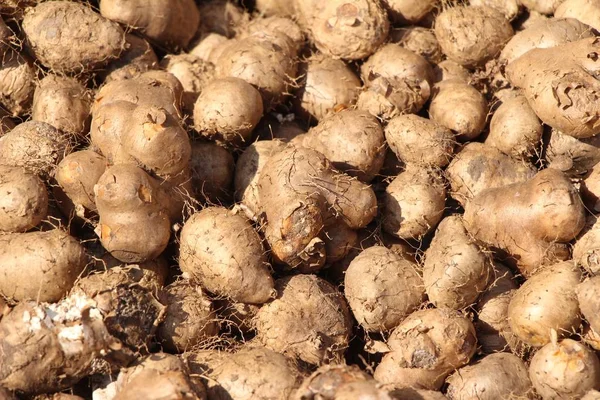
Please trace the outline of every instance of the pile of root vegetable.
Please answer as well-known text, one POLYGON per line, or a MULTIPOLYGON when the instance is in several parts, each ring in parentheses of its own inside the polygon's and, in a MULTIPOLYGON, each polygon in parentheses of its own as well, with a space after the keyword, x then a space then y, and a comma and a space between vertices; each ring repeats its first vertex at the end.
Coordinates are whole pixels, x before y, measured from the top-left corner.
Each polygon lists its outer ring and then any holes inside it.
POLYGON ((0 400, 254 400, 600 399, 600 117, 600 0, 0 0, 0 400))

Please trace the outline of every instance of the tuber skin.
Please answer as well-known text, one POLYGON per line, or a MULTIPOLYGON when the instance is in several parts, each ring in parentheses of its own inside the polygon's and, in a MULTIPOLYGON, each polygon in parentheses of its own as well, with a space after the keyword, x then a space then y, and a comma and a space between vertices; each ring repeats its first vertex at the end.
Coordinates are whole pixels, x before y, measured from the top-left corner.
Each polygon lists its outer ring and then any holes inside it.
POLYGON ((463 142, 470 141, 478 137, 482 132, 486 124, 488 112, 488 105, 483 95, 476 89, 472 86, 460 80, 452 79, 448 79, 436 84, 433 88, 429 110, 429 118, 435 122, 451 130, 455 133, 457 140, 463 142), (461 104, 460 108, 453 107, 452 104, 461 104))
POLYGON ((396 387, 411 387, 417 389, 439 390, 444 382, 445 378, 456 369, 467 364, 476 351, 477 343, 475 331, 471 321, 457 312, 446 309, 425 309, 413 313, 400 324, 392 333, 387 344, 391 351, 386 354, 375 370, 374 378, 382 384, 389 384, 396 387))
POLYGON ((0 294, 15 301, 32 300, 47 302, 57 302, 69 291, 88 263, 88 258, 85 250, 78 240, 60 229, 55 229, 43 232, 15 233, 0 236, 0 287, 0 294))
POLYGON ((451 196, 463 206, 479 194, 488 189, 498 188, 517 183, 521 183, 533 178, 537 171, 531 163, 511 157, 490 145, 474 142, 465 145, 456 155, 446 170, 446 177, 450 184, 451 190, 451 196))
POLYGON ((195 286, 185 281, 179 281, 173 283, 165 288, 166 296, 165 300, 166 306, 166 316, 156 332, 160 342, 167 351, 174 353, 180 353, 206 343, 218 334, 219 325, 210 300, 199 286, 195 286))
POLYGON ((531 107, 542 121, 565 134, 578 138, 588 138, 600 133, 600 125, 597 121, 600 114, 594 99, 600 89, 600 85, 594 77, 599 69, 599 64, 587 55, 592 54, 600 49, 597 39, 593 37, 546 49, 533 49, 507 66, 506 71, 507 77, 510 83, 517 88, 521 88, 531 107), (560 53, 560 63, 556 57, 560 53))
POLYGON ((293 360, 281 354, 258 345, 250 346, 246 345, 234 353, 223 352, 203 357, 202 353, 192 353, 190 365, 192 372, 206 378, 208 399, 255 399, 259 400, 276 399, 288 399, 299 385, 301 374, 293 360))
POLYGON ((413 239, 420 240, 437 225, 442 218, 445 210, 446 189, 439 173, 435 170, 409 165, 406 169, 393 179, 383 194, 382 227, 384 231, 399 238, 407 240, 413 239))
POLYGON ((0 52, 0 105, 6 109, 11 116, 15 117, 24 115, 30 111, 31 106, 35 90, 35 80, 37 76, 35 68, 30 60, 15 51, 11 49, 7 49, 4 53, 0 52))
POLYGON ((109 63, 103 70, 98 74, 103 77, 105 83, 117 80, 124 80, 138 78, 142 73, 156 68, 158 64, 158 58, 151 45, 144 39, 129 32, 125 37, 125 41, 124 48, 119 58, 109 63))
POLYGON ((425 261, 423 267, 423 276, 425 288, 429 299, 436 307, 460 310, 473 304, 489 284, 493 275, 491 258, 475 243, 466 230, 461 216, 453 215, 447 217, 441 222, 429 247, 425 253, 425 261))
POLYGON ((314 275, 305 275, 301 274, 278 279, 275 284, 277 295, 276 299, 262 306, 255 317, 257 333, 257 340, 266 347, 310 364, 319 365, 332 361, 340 360, 349 343, 352 326, 351 314, 343 295, 333 286, 326 281, 314 275))
POLYGON ((359 60, 367 57, 374 53, 387 37, 389 32, 389 22, 387 14, 378 1, 370 0, 333 0, 324 4, 314 16, 310 31, 316 47, 324 54, 337 58, 349 60, 359 60))
POLYGON ((592 37, 593 34, 589 26, 573 18, 553 18, 548 20, 542 20, 533 24, 525 29, 515 34, 502 50, 499 57, 499 61, 504 64, 508 64, 514 61, 527 52, 535 48, 549 48, 587 38, 592 37))
POLYGON ((540 347, 550 343, 552 330, 556 331, 558 337, 568 336, 571 332, 577 329, 581 323, 576 288, 581 279, 581 271, 571 262, 566 261, 545 268, 535 274, 530 278, 515 292, 510 301, 508 312, 508 319, 512 332, 521 340, 531 346, 540 347), (547 304, 555 299, 560 299, 560 305, 547 307, 547 304))
POLYGON ((431 12, 441 5, 441 0, 423 0, 419 1, 409 0, 383 0, 382 2, 388 12, 390 18, 395 24, 406 25, 411 25, 416 24, 422 20, 431 12))
POLYGON ((139 0, 123 2, 119 0, 101 0, 99 9, 103 17, 123 24, 139 30, 145 36, 157 44, 170 49, 186 48, 197 30, 200 20, 200 11, 193 0, 178 0, 174 1, 166 0, 153 1, 139 0))
POLYGON ((447 57, 465 67, 470 68, 480 66, 500 53, 506 42, 515 34, 509 22, 502 13, 490 7, 462 6, 457 6, 445 9, 435 19, 435 33, 442 50, 447 57))
POLYGON ((351 176, 356 177, 361 181, 367 183, 374 179, 382 167, 384 160, 385 139, 382 127, 377 119, 367 112, 358 110, 345 110, 323 119, 305 135, 296 140, 303 145, 317 151, 324 155, 333 165, 337 169, 351 176))
POLYGON ((191 164, 192 184, 195 197, 198 201, 214 204, 220 204, 225 202, 231 198, 233 191, 233 184, 235 168, 235 162, 231 153, 224 148, 214 143, 206 142, 192 142, 191 164))
POLYGON ((32 110, 32 120, 37 121, 45 122, 53 126, 60 131, 73 135, 84 135, 87 131, 89 127, 89 118, 90 114, 91 98, 85 87, 74 78, 62 77, 49 74, 39 82, 34 94, 32 110))
POLYGON ((567 259, 569 255, 568 242, 575 238, 585 225, 585 211, 579 195, 571 182, 562 172, 550 168, 538 173, 528 181, 483 191, 466 204, 464 217, 467 230, 477 239, 485 244, 505 252, 507 257, 506 261, 517 266, 526 277, 531 276, 534 271, 542 265, 549 265, 559 260, 567 259))
POLYGON ((181 270, 189 276, 193 281, 198 282, 209 291, 215 294, 228 297, 235 301, 257 304, 264 303, 271 299, 275 296, 272 279, 264 248, 259 235, 245 217, 223 207, 208 207, 192 216, 183 226, 180 239, 180 256, 179 263, 181 270), (214 235, 214 227, 223 227, 222 235, 214 235))
POLYGON ((553 129, 550 133, 546 144, 545 158, 549 168, 557 169, 572 177, 579 177, 587 173, 594 168, 594 166, 600 162, 600 137, 596 136, 584 139, 579 139, 553 129))
POLYGON ((172 199, 165 200, 165 193, 156 180, 150 176, 143 170, 133 165, 122 164, 113 166, 107 169, 94 187, 95 201, 100 219, 95 231, 104 247, 118 260, 128 263, 135 263, 147 261, 157 258, 165 249, 170 239, 170 224, 167 208, 172 199))
POLYGON ((301 385, 290 400, 297 400, 322 398, 325 399, 335 398, 338 391, 343 385, 356 382, 373 381, 372 377, 363 371, 356 365, 335 364, 321 366, 309 376, 304 379, 301 385))
POLYGON ((598 275, 600 272, 600 260, 598 257, 598 253, 600 250, 600 225, 597 221, 596 217, 589 217, 586 226, 577 239, 573 247, 573 260, 587 271, 593 275, 598 275))
POLYGON ((359 96, 357 107, 368 111, 373 115, 381 117, 386 120, 401 114, 418 112, 430 97, 433 78, 433 71, 431 66, 425 58, 397 44, 390 43, 383 46, 366 61, 361 67, 361 76, 366 88, 359 96))
POLYGON ((447 394, 450 399, 463 399, 474 398, 484 400, 515 398, 527 398, 531 396, 532 386, 525 363, 517 356, 507 353, 495 353, 485 357, 474 364, 459 369, 447 379, 448 386, 447 394))
POLYGON ((540 153, 540 145, 542 140, 543 128, 539 119, 527 102, 527 99, 521 95, 517 95, 503 102, 495 112, 490 122, 490 131, 485 141, 485 143, 494 147, 506 154, 515 158, 528 159, 540 153))
POLYGON ((62 160, 64 156, 70 152, 71 144, 68 136, 45 122, 28 121, 20 124, 0 138, 0 164, 10 166, 17 166, 25 168, 28 171, 44 178, 53 176, 58 163, 62 160))
POLYGON ((53 71, 67 73, 77 73, 88 72, 101 67, 118 58, 124 46, 125 33, 118 24, 107 19, 95 12, 86 5, 70 1, 54 1, 50 2, 41 2, 26 12, 21 25, 26 36, 28 47, 36 58, 45 66, 53 71), (86 29, 79 29, 75 27, 82 24, 86 25, 86 29), (93 36, 89 35, 88 31, 94 32, 93 36))
POLYGON ((436 37, 433 31, 424 27, 414 26, 415 27, 410 27, 395 29, 390 32, 390 37, 392 42, 400 44, 403 47, 423 57, 432 64, 439 64, 443 59, 443 54, 436 37))
POLYGON ((598 291, 600 288, 600 277, 594 276, 580 283, 576 289, 579 306, 582 315, 589 324, 591 329, 596 332, 600 332, 600 319, 596 311, 598 308, 598 291))
POLYGON ((81 218, 86 218, 86 212, 93 212, 97 211, 95 200, 94 187, 98 182, 100 178, 105 171, 108 163, 104 157, 90 150, 82 150, 68 154, 57 166, 55 176, 58 186, 53 187, 53 192, 59 207, 66 216, 75 215, 81 218))
POLYGON ((424 290, 423 281, 418 272, 418 266, 398 255, 388 248, 381 246, 373 246, 361 252, 350 264, 346 272, 344 282, 344 294, 355 317, 359 324, 368 331, 375 332, 385 331, 393 329, 405 318, 419 307, 424 299, 424 290))
POLYGON ((412 114, 398 116, 390 120, 385 129, 385 138, 390 148, 399 159, 406 164, 427 167, 435 167, 442 168, 446 167, 452 158, 456 142, 454 135, 449 129, 431 120, 412 114))
POLYGON ((361 83, 355 72, 341 60, 320 55, 316 55, 300 66, 298 75, 302 78, 299 82, 299 88, 296 92, 294 105, 296 113, 304 119, 311 121, 319 121, 341 109, 350 108, 355 104, 359 94, 361 83))
POLYGON ((239 78, 214 79, 204 87, 194 106, 194 127, 201 135, 210 140, 214 140, 225 145, 234 147, 248 144, 252 137, 252 133, 263 115, 263 105, 259 91, 250 84, 239 78))
POLYGON ((287 145, 281 140, 272 139, 274 140, 264 140, 255 142, 248 146, 238 159, 235 168, 234 183, 235 195, 235 199, 240 202, 248 218, 253 220, 257 220, 262 212, 259 196, 260 189, 258 182, 265 166, 270 158, 275 154, 283 150, 287 145))
POLYGON ((600 389, 600 362, 594 352, 581 343, 570 339, 565 339, 561 341, 549 343, 536 352, 531 360, 529 368, 529 374, 534 388, 541 397, 547 399, 558 399, 579 398, 592 389, 600 389))
POLYGON ((48 216, 48 191, 44 183, 39 177, 26 171, 26 170, 20 167, 0 166, 0 232, 9 233, 14 233, 25 232, 39 225, 48 216))
POLYGON ((480 296, 476 308, 478 317, 475 326, 478 337, 478 341, 484 354, 494 353, 509 350, 516 354, 522 350, 523 344, 512 331, 508 319, 508 310, 509 304, 517 288, 513 274, 509 268, 499 263, 494 263, 494 270, 493 281, 488 287, 480 296))
POLYGON ((367 225, 373 220, 377 211, 376 197, 372 189, 361 182, 335 170, 327 159, 320 153, 310 149, 289 146, 271 157, 265 166, 258 181, 259 191, 259 201, 265 213, 267 224, 265 234, 275 261, 300 271, 309 272, 320 269, 326 261, 323 240, 320 236, 323 227, 329 218, 334 218, 344 222, 350 229, 358 229, 367 225), (298 229, 298 222, 302 220, 302 229, 298 229))

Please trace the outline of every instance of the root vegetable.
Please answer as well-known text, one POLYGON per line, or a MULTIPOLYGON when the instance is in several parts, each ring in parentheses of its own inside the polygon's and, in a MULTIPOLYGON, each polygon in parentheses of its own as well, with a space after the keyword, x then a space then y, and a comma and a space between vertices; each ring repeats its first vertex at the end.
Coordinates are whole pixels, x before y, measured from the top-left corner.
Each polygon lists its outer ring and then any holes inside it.
POLYGON ((247 147, 239 158, 236 165, 234 183, 235 193, 235 197, 243 206, 248 217, 252 219, 257 219, 262 210, 260 203, 259 194, 260 188, 258 183, 264 167, 272 156, 285 148, 285 143, 279 140, 265 140, 256 142, 247 147))
POLYGON ((400 324, 392 333, 388 341, 391 352, 385 355, 381 362, 377 367, 374 375, 375 379, 384 384, 390 384, 397 387, 411 387, 417 389, 439 390, 447 376, 456 369, 467 364, 475 352, 477 345, 475 332, 471 321, 454 311, 443 309, 427 309, 413 313, 400 324))
POLYGON ((81 279, 73 290, 71 296, 88 297, 93 300, 94 304, 102 314, 104 324, 108 332, 131 350, 139 354, 146 353, 160 316, 163 312, 164 306, 156 300, 155 296, 149 289, 137 284, 134 280, 128 280, 134 277, 130 274, 124 276, 116 271, 110 271, 103 274, 95 274, 81 279))
POLYGON ((313 275, 297 275, 283 278, 276 281, 275 288, 278 294, 276 299, 262 306, 256 317, 257 337, 258 341, 268 348, 312 364, 320 365, 329 361, 339 360, 349 343, 352 324, 350 311, 342 294, 334 287, 324 280, 313 275))
POLYGON ((187 171, 191 156, 191 146, 187 131, 183 127, 178 119, 166 110, 155 106, 138 105, 133 111, 129 118, 129 122, 120 136, 121 144, 128 154, 147 170, 166 180, 179 180, 187 171))
POLYGON ((502 103, 499 108, 495 111, 490 123, 490 131, 485 143, 497 148, 504 153, 516 158, 527 159, 535 155, 541 153, 539 149, 542 138, 543 129, 539 119, 527 102, 526 98, 520 95, 516 96, 502 103))
POLYGON ((445 60, 434 66, 434 82, 437 83, 448 80, 457 80, 469 84, 473 77, 470 72, 459 64, 449 60, 445 60))
POLYGON ((423 281, 419 274, 417 265, 396 254, 391 250, 381 246, 374 246, 363 251, 351 262, 345 274, 344 288, 344 294, 355 317, 360 325, 367 330, 376 332, 390 330, 394 328, 406 317, 418 308, 423 301, 424 295, 423 281))
POLYGON ((84 86, 79 83, 76 79, 53 75, 49 75, 40 81, 34 95, 32 111, 32 120, 37 121, 45 122, 66 133, 74 135, 84 135, 89 127, 89 122, 91 99, 84 86))
POLYGON ((433 69, 426 59, 415 53, 396 44, 391 43, 384 46, 375 53, 361 66, 361 77, 367 89, 360 94, 357 105, 359 109, 364 109, 377 116, 381 116, 386 120, 403 113, 413 113, 419 111, 430 97, 433 77, 433 69))
POLYGON ((551 330, 556 330, 560 338, 565 336, 578 327, 581 321, 579 306, 575 289, 581 278, 581 271, 570 262, 563 262, 548 267, 535 274, 522 285, 514 294, 509 305, 508 316, 511 329, 518 338, 531 346, 540 347, 549 343, 551 339, 551 330), (547 306, 555 299, 560 299, 560 306, 547 306))
POLYGON ((234 36, 237 28, 247 21, 249 17, 242 7, 239 6, 234 2, 227 0, 210 0, 199 4, 200 21, 200 30, 206 32, 212 32, 230 38, 234 36))
POLYGON ((166 296, 165 301, 166 305, 166 315, 158 329, 157 333, 159 340, 166 350, 176 353, 185 351, 209 341, 218 334, 218 325, 212 304, 200 287, 196 287, 185 281, 178 281, 165 288, 166 296))
POLYGON ((13 50, 8 50, 4 54, 0 54, 1 59, 0 68, 0 104, 8 110, 12 116, 21 116, 29 111, 35 90, 36 71, 34 66, 25 58, 13 50))
POLYGON ((597 30, 600 26, 600 2, 593 0, 565 0, 556 9, 554 13, 554 18, 573 18, 597 30))
POLYGON ((488 113, 488 106, 486 100, 480 92, 470 85, 462 81, 450 79, 436 84, 433 88, 431 101, 429 107, 429 116, 431 120, 454 131, 459 141, 469 141, 478 137, 482 132, 485 127, 488 113), (461 104, 460 108, 453 107, 456 104, 461 104))
POLYGON ((126 34, 124 47, 123 51, 118 59, 108 64, 104 70, 99 73, 104 77, 104 83, 116 80, 123 80, 136 78, 146 71, 154 69, 158 64, 158 59, 150 44, 144 39, 132 34, 126 34))
POLYGON ((441 222, 429 247, 426 251, 423 272, 424 285, 429 299, 437 308, 448 308, 458 310, 465 308, 474 303, 490 282, 493 275, 492 270, 492 263, 489 257, 480 249, 467 232, 461 217, 457 215, 447 217, 441 222))
POLYGON ((449 386, 447 392, 449 399, 469 399, 474 398, 485 400, 512 398, 526 398, 530 396, 532 391, 532 384, 528 375, 527 367, 521 359, 513 354, 497 353, 485 357, 475 364, 461 368, 448 378, 447 382, 449 386))
POLYGON ((596 222, 596 218, 592 217, 585 228, 573 247, 573 259, 577 264, 582 266, 589 272, 594 275, 600 274, 600 260, 598 257, 598 253, 600 250, 600 224, 596 222))
POLYGON ((51 2, 42 2, 26 13, 22 23, 23 32, 26 36, 28 47, 37 59, 45 66, 57 72, 71 73, 86 72, 96 69, 119 57, 124 47, 125 32, 116 24, 104 18, 85 5, 70 1, 55 1, 51 2), (75 28, 81 24, 85 25, 86 29, 75 28), (88 33, 94 31, 94 36, 88 33))
POLYGON ((371 188, 361 182, 335 170, 323 155, 313 150, 289 146, 285 149, 272 156, 263 169, 258 181, 259 191, 259 201, 265 213, 267 223, 265 235, 271 247, 275 260, 300 271, 314 271, 321 268, 325 260, 322 240, 319 236, 326 220, 332 217, 344 222, 350 229, 358 229, 365 226, 374 219, 377 209, 375 195, 371 188), (297 225, 301 220, 303 225, 297 225))
POLYGON ((95 119, 101 107, 117 101, 126 101, 141 106, 152 106, 165 109, 167 112, 175 117, 181 117, 181 107, 184 90, 180 82, 175 76, 165 71, 149 70, 135 78, 119 81, 113 81, 106 83, 97 91, 94 102, 92 106, 92 114, 95 119))
POLYGON ((151 40, 162 46, 172 49, 187 47, 196 31, 200 21, 200 14, 198 8, 193 0, 178 0, 174 1, 166 0, 154 1, 140 0, 124 2, 117 0, 101 0, 99 9, 103 17, 113 20, 138 30, 151 40))
POLYGON ((319 124, 302 137, 301 141, 302 145, 317 151, 324 155, 333 165, 337 169, 364 182, 369 182, 374 179, 383 165, 384 157, 385 140, 382 127, 377 119, 367 112, 358 110, 345 110, 321 120, 319 124))
POLYGON ((554 13, 556 9, 564 0, 519 0, 521 4, 527 8, 528 10, 550 15, 554 13))
POLYGON ((103 174, 94 188, 96 204, 100 218, 96 231, 104 247, 118 260, 129 263, 143 262, 156 258, 163 252, 167 245, 170 237, 170 224, 166 207, 172 200, 168 202, 163 198, 164 194, 156 181, 141 169, 131 165, 118 165, 108 168, 103 174))
POLYGON ((422 20, 431 12, 439 6, 441 2, 438 0, 424 0, 420 1, 408 0, 383 0, 382 2, 387 10, 391 20, 397 24, 407 25, 416 24, 422 20))
POLYGON ((478 317, 475 325, 478 337, 478 341, 484 353, 487 354, 509 350, 515 353, 519 352, 522 348, 522 344, 515 336, 510 327, 508 320, 508 309, 510 301, 517 288, 512 272, 505 266, 495 262, 494 269, 493 281, 489 286, 481 295, 476 307, 478 317))
POLYGON ((122 344, 109 334, 103 323, 103 315, 91 299, 84 296, 71 296, 58 303, 52 304, 27 301, 20 302, 0 323, 0 384, 7 389, 30 395, 55 392, 69 387, 93 372, 93 362, 102 354, 108 355, 118 353, 122 344), (32 348, 31 343, 36 343, 32 348))
POLYGON ((580 397, 590 390, 600 388, 600 362, 596 354, 584 345, 571 339, 566 339, 556 343, 550 343, 538 350, 531 360, 529 374, 533 385, 538 395, 545 399, 563 399, 580 397))
POLYGON ((7 234, 0 237, 0 273, 3 277, 0 281, 0 292, 3 296, 16 300, 58 301, 71 289, 74 283, 85 267, 88 261, 86 253, 78 240, 59 229, 42 232, 38 232, 7 234))
POLYGON ((218 203, 231 198, 235 166, 234 159, 231 153, 222 147, 213 143, 201 142, 196 142, 192 144, 191 166, 192 174, 192 184, 196 199, 204 200, 213 203, 218 203))
POLYGON ((469 68, 480 66, 497 55, 514 34, 513 30, 509 22, 501 12, 489 7, 459 6, 445 10, 436 17, 435 30, 436 37, 444 53, 449 59, 469 68))
POLYGON ((594 166, 600 162, 600 137, 597 136, 585 139, 578 139, 555 130, 552 130, 547 141, 546 148, 546 160, 548 163, 548 167, 560 170, 569 175, 575 177, 584 174, 593 169, 594 166))
POLYGON ((427 167, 437 167, 442 168, 448 165, 453 155, 455 144, 454 136, 449 129, 430 120, 413 114, 408 114, 395 117, 389 121, 385 129, 385 135, 387 142, 392 150, 400 160, 409 165, 417 165, 427 167))
POLYGON ((505 68, 508 79, 513 86, 521 88, 531 107, 542 121, 565 134, 578 138, 588 138, 600 133, 600 126, 596 121, 600 113, 595 102, 589 100, 596 96, 595 91, 600 90, 600 85, 594 77, 599 68, 593 58, 588 58, 587 55, 599 50, 600 46, 596 38, 589 38, 546 49, 535 49, 528 52, 511 63, 505 68), (560 63, 555 55, 560 54, 560 63))
POLYGON ((36 176, 19 167, 14 167, 0 166, 0 232, 25 232, 37 226, 41 221, 47 217, 48 211, 48 192, 44 183, 36 176))
POLYGON ((225 36, 215 33, 208 33, 201 36, 188 53, 198 58, 205 62, 208 62, 214 65, 224 49, 231 41, 225 36))
POLYGON ((279 44, 273 43, 273 40, 252 35, 234 42, 226 47, 216 62, 216 78, 222 78, 231 77, 243 79, 258 89, 262 96, 264 109, 269 110, 283 102, 297 74, 296 56, 294 52, 295 46, 292 40, 288 36, 281 34, 274 34, 273 36, 284 43, 285 52, 279 44))
POLYGON ((453 198, 464 205, 481 193, 488 189, 501 188, 512 184, 521 183, 533 178, 536 172, 534 166, 526 161, 511 158, 495 148, 481 143, 474 142, 466 145, 455 157, 446 170, 446 176, 450 184, 453 198))
POLYGON ((434 228, 442 218, 445 209, 446 189, 437 171, 415 166, 409 166, 406 170, 398 175, 388 186, 383 197, 382 227, 384 231, 405 240, 414 239, 419 240, 434 228))
POLYGON ((508 64, 514 61, 529 51, 538 48, 549 48, 593 36, 590 27, 572 18, 556 18, 548 20, 542 20, 535 23, 515 35, 506 45, 502 51, 499 58, 500 62, 508 64))
POLYGON ((0 138, 0 163, 4 165, 23 167, 30 172, 45 177, 52 176, 58 163, 69 152, 71 145, 67 136, 48 124, 43 122, 29 121, 20 124, 12 130, 0 138))
POLYGON ((369 0, 334 0, 326 3, 314 16, 310 30, 316 47, 324 54, 337 58, 352 60, 364 59, 372 54, 383 44, 389 32, 389 23, 386 12, 377 1, 369 0))
POLYGON ((201 353, 192 353, 191 366, 192 372, 207 377, 208 399, 221 399, 244 400, 288 399, 299 385, 300 373, 293 361, 278 353, 263 347, 256 346, 254 347, 245 347, 232 354, 222 353, 215 356, 203 357, 201 353))
POLYGON ((303 381, 301 386, 300 386, 291 400, 300 400, 308 398, 319 398, 330 399, 337 398, 336 395, 339 388, 346 384, 355 382, 372 381, 372 377, 363 371, 355 365, 335 364, 330 365, 325 365, 319 368, 303 381))
POLYGON ((300 67, 299 76, 302 77, 299 83, 300 88, 296 93, 295 111, 305 119, 319 121, 341 109, 349 108, 355 104, 362 84, 356 75, 343 61, 323 56, 315 56, 300 67))
POLYGON ((442 61, 443 57, 442 51, 433 31, 422 27, 409 27, 392 30, 390 33, 391 41, 399 44, 403 47, 423 57, 429 62, 433 64, 436 64, 442 61))
POLYGON ((511 21, 517 17, 519 13, 520 0, 471 0, 469 4, 472 6, 486 7, 492 8, 500 12, 510 21, 511 21))
POLYGON ((98 154, 90 150, 82 150, 67 155, 57 166, 55 177, 59 186, 53 188, 54 194, 57 199, 58 205, 62 212, 68 215, 74 214, 81 218, 85 217, 86 211, 96 211, 94 187, 106 169, 106 159, 98 154))
POLYGON ((161 60, 160 67, 173 75, 180 81, 184 91, 182 99, 183 103, 183 109, 185 113, 191 115, 193 112, 195 103, 202 90, 211 83, 214 73, 214 66, 200 59, 194 55, 185 53, 176 55, 168 55, 161 60))
POLYGON ((194 126, 204 137, 232 146, 239 146, 250 142, 252 133, 262 116, 263 108, 260 93, 250 84, 239 78, 227 78, 214 80, 203 89, 194 106, 194 126))
POLYGON ((597 313, 599 307, 598 300, 599 300, 598 291, 600 288, 600 277, 593 277, 579 284, 577 288, 577 297, 582 315, 583 315, 590 326, 595 332, 600 332, 600 319, 597 313))
POLYGON ((244 217, 221 207, 208 207, 192 216, 185 224, 182 230, 180 240, 181 244, 179 264, 183 272, 188 274, 192 280, 199 282, 209 291, 216 294, 229 297, 235 301, 239 301, 247 303, 263 303, 274 297, 273 283, 261 239, 248 220, 244 217), (222 227, 222 235, 214 235, 215 226, 222 227))
POLYGON ((474 237, 484 243, 507 253, 507 262, 517 265, 524 276, 530 276, 534 270, 543 265, 548 265, 558 260, 563 260, 569 257, 568 242, 575 238, 585 224, 585 215, 583 205, 578 193, 567 177, 561 172, 551 169, 547 169, 538 173, 531 179, 525 182, 483 191, 465 205, 465 221, 467 229, 474 237))

